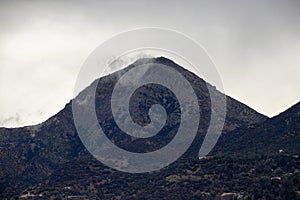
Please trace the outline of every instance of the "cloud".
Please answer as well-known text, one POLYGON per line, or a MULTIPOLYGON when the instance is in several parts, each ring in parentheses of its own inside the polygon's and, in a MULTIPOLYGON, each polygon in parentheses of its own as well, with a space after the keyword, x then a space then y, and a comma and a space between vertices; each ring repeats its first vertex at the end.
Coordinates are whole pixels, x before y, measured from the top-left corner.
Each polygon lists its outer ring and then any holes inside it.
POLYGON ((99 45, 117 33, 136 28, 148 26, 163 27, 177 30, 188 35, 204 46, 217 66, 222 77, 226 92, 233 97, 270 116, 276 115, 300 99, 299 89, 300 81, 296 75, 300 73, 300 62, 299 58, 300 44, 300 1, 225 1, 196 1, 180 2, 167 0, 154 2, 144 1, 57 1, 13 1, 0 1, 0 89, 1 95, 0 102, 1 118, 8 123, 17 122, 16 113, 20 115, 19 124, 28 124, 41 122, 58 112, 72 97, 76 78, 82 64, 90 53, 99 45), (44 114, 39 118, 36 114, 40 109, 44 114), (26 119, 28 115, 37 116, 26 119))

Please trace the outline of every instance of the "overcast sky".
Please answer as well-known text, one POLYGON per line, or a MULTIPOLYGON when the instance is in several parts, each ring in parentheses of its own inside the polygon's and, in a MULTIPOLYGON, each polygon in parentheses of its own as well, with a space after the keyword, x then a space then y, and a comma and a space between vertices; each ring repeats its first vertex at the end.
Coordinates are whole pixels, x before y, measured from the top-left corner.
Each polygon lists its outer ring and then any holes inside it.
POLYGON ((19 126, 39 123, 61 110, 72 97, 76 78, 81 66, 89 54, 99 45, 114 35, 127 30, 144 27, 161 27, 177 30, 191 37, 204 46, 215 63, 223 81, 224 88, 227 94, 268 116, 273 116, 283 111, 300 100, 300 1, 176 1, 172 0, 168 1, 71 1, 23 1, 1 0, 0 5, 0 116, 0 126, 19 126))

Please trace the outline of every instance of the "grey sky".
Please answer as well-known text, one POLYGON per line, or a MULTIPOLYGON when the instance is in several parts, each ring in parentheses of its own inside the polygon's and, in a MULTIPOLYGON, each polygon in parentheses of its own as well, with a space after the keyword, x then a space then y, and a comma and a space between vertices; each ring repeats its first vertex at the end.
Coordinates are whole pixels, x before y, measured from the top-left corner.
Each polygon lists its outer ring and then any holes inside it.
POLYGON ((153 26, 177 30, 191 37, 204 46, 215 63, 221 75, 226 93, 260 112, 272 117, 300 100, 300 22, 300 1, 171 1, 53 1, 0 1, 0 90, 1 94, 0 103, 0 126, 19 126, 41 122, 62 109, 67 102, 72 98, 75 81, 81 65, 93 49, 112 36, 121 32, 136 28, 153 26))

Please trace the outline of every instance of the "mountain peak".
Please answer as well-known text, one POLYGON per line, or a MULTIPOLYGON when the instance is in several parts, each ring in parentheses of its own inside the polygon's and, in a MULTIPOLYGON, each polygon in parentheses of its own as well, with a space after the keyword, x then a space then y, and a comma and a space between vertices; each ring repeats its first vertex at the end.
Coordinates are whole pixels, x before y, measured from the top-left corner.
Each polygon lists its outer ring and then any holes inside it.
POLYGON ((157 57, 141 58, 136 60, 133 64, 133 65, 140 64, 155 63, 163 64, 168 65, 177 65, 174 61, 170 59, 163 56, 159 56, 161 57, 157 57))

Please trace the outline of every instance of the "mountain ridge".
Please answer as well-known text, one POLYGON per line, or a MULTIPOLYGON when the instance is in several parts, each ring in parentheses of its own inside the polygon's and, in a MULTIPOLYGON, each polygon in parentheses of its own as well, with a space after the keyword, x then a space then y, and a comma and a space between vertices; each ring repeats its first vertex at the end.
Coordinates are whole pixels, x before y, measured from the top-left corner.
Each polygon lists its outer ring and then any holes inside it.
POLYGON ((262 123, 256 124, 250 127, 243 127, 237 130, 235 130, 220 138, 219 143, 223 143, 222 147, 217 145, 214 149, 222 149, 223 151, 227 150, 228 152, 240 150, 238 151, 259 151, 260 147, 262 152, 267 149, 262 147, 270 147, 268 150, 270 153, 274 153, 277 151, 287 151, 290 153, 294 153, 296 154, 300 152, 300 146, 299 148, 300 138, 300 102, 297 103, 278 115, 268 119, 262 123), (225 149, 224 145, 227 143, 228 145, 225 149), (235 146, 235 149, 230 147, 235 146), (253 137, 254 134, 257 137, 253 137), (275 145, 280 144, 282 145, 275 145))

